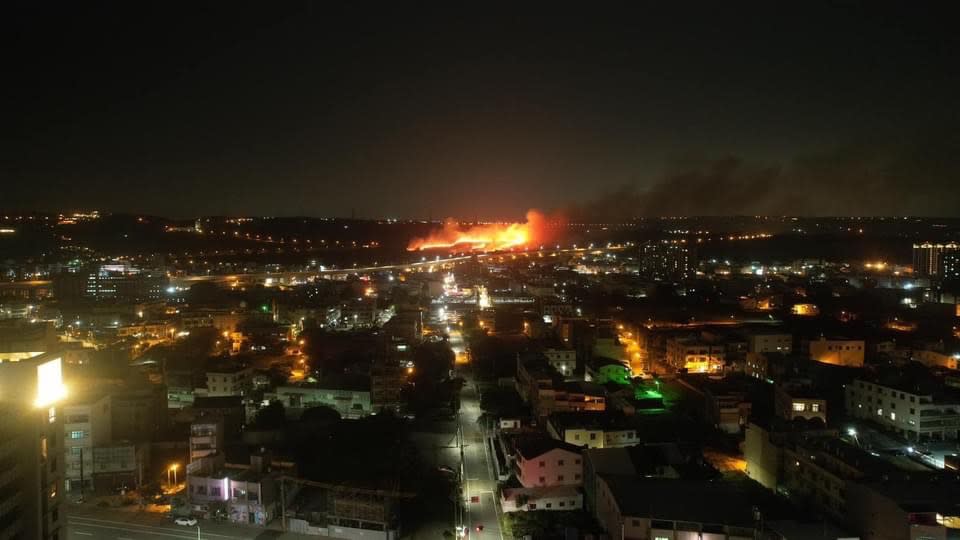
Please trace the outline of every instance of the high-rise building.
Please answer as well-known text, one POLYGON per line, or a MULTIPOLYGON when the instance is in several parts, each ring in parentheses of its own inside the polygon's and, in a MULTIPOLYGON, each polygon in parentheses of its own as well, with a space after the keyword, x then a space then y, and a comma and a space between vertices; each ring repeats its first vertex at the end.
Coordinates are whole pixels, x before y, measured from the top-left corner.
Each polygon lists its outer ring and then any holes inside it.
POLYGON ((944 255, 950 253, 955 253, 960 251, 960 245, 954 242, 944 243, 937 243, 926 242, 913 245, 913 270, 915 275, 923 277, 936 276, 940 276, 943 270, 942 264, 944 255))
POLYGON ((4 408, 0 419, 0 538, 13 538, 55 540, 66 537, 63 527, 65 520, 61 506, 63 494, 63 423, 61 402, 67 393, 62 378, 62 359, 57 353, 47 353, 30 358, 0 363, 0 404, 4 408))
POLYGON ((656 280, 684 279, 691 276, 695 269, 693 248, 684 240, 654 240, 646 243, 640 247, 640 274, 645 277, 656 280))
POLYGON ((130 300, 154 300, 162 298, 168 283, 166 274, 156 270, 147 270, 134 267, 128 264, 105 264, 87 274, 87 281, 85 293, 85 297, 96 300, 111 300, 115 299, 130 300))
POLYGON ((169 281, 166 273, 161 270, 140 268, 126 263, 110 263, 74 272, 66 272, 55 275, 53 281, 55 294, 58 299, 65 302, 88 301, 138 301, 157 300, 164 297, 169 281))
POLYGON ((960 283, 960 251, 951 251, 943 254, 941 258, 941 279, 945 282, 949 282, 955 284, 960 283))

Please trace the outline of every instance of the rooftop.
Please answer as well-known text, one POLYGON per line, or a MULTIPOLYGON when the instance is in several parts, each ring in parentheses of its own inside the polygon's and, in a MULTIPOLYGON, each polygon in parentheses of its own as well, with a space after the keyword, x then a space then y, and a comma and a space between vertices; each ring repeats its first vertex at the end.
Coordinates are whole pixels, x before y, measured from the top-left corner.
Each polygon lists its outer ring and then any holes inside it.
POLYGON ((603 396, 607 394, 603 386, 592 382, 576 381, 570 381, 568 382, 564 382, 556 387, 559 390, 574 393, 582 393, 586 395, 597 396, 603 396))
POLYGON ((581 448, 575 445, 571 444, 545 436, 529 436, 517 438, 515 444, 518 454, 526 460, 532 459, 552 450, 560 449, 575 453, 580 454, 581 448))
POLYGON ((623 516, 670 520, 745 527, 754 527, 753 507, 756 503, 756 493, 751 493, 741 485, 719 482, 694 482, 672 479, 638 478, 615 475, 601 475, 610 488, 623 516))
POLYGON ((525 495, 531 499, 563 497, 575 497, 579 495, 580 491, 576 486, 571 486, 562 485, 558 486, 552 486, 529 488, 518 487, 512 488, 503 488, 503 497, 508 500, 512 499, 520 495, 525 495))
POLYGON ((549 416, 548 421, 558 430, 574 429, 611 430, 634 429, 637 424, 625 415, 611 412, 556 412, 549 416))
POLYGON ((195 409, 210 408, 237 408, 242 407, 242 396, 197 396, 194 400, 193 406, 195 409))

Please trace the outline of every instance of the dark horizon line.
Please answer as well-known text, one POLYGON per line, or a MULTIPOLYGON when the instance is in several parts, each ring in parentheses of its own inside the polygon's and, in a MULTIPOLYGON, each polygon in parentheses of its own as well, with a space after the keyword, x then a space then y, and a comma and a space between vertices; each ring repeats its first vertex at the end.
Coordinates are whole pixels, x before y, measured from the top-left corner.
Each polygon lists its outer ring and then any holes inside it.
MULTIPOLYGON (((519 223, 524 220, 496 219, 466 219, 449 216, 442 218, 417 218, 341 216, 305 215, 299 214, 279 215, 231 214, 204 214, 185 217, 174 217, 150 213, 141 213, 124 210, 120 211, 92 209, 50 210, 0 210, 0 217, 5 219, 9 216, 19 217, 28 215, 51 216, 97 213, 102 217, 107 216, 160 219, 170 221, 188 221, 200 219, 294 219, 360 221, 390 221, 410 223, 434 223, 441 224, 450 219, 463 223, 519 223)), ((641 221, 661 221, 699 219, 815 219, 842 220, 960 220, 960 216, 863 214, 859 215, 749 214, 695 214, 685 215, 635 216, 625 220, 601 221, 566 218, 563 211, 547 212, 548 221, 566 221, 572 223, 595 224, 625 224, 641 221)))

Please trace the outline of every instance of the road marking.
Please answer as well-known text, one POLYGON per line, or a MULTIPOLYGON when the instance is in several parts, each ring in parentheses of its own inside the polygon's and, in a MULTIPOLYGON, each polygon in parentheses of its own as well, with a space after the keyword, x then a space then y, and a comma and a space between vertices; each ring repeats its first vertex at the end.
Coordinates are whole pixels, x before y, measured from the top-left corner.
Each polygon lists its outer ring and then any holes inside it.
POLYGON ((191 540, 195 537, 192 533, 187 533, 185 530, 183 534, 173 534, 162 532, 138 531, 132 530, 128 528, 93 524, 84 524, 82 525, 98 528, 130 532, 147 533, 158 536, 165 536, 187 540, 191 540))
MULTIPOLYGON (((188 529, 173 528, 169 526, 160 526, 144 525, 132 522, 100 519, 77 515, 70 515, 67 521, 72 521, 77 520, 118 525, 123 525, 136 528, 147 529, 155 529, 180 534, 191 534, 192 539, 192 533, 188 533, 188 529)), ((204 532, 202 536, 207 537, 236 538, 234 535, 228 535, 204 532)), ((99 526, 93 523, 77 523, 80 525, 99 526)), ((147 531, 136 531, 139 532, 149 532, 147 531)))
POLYGON ((74 533, 78 535, 89 536, 93 536, 93 533, 82 531, 74 531, 74 533))

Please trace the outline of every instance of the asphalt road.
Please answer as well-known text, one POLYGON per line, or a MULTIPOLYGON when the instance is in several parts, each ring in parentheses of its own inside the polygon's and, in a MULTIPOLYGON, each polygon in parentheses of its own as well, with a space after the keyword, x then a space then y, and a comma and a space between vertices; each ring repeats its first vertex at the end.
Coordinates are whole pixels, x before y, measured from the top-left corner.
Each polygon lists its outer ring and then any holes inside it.
MULTIPOLYGON (((177 526, 170 518, 157 514, 123 510, 96 508, 81 508, 71 507, 67 517, 67 539, 72 540, 169 540, 173 539, 194 540, 198 538, 198 527, 177 526)), ((227 523, 199 520, 199 539, 204 540, 245 539, 256 540, 304 540, 322 538, 317 536, 310 536, 293 533, 284 533, 279 530, 248 527, 227 523)))
POLYGON ((461 394, 460 424, 463 436, 464 478, 464 490, 466 502, 466 515, 464 523, 469 529, 469 537, 474 538, 503 540, 503 536, 500 527, 498 502, 496 498, 496 485, 489 448, 484 433, 477 421, 481 414, 479 395, 476 385, 470 376, 465 376, 466 383, 461 394), (484 526, 482 531, 476 530, 479 525, 484 526))

